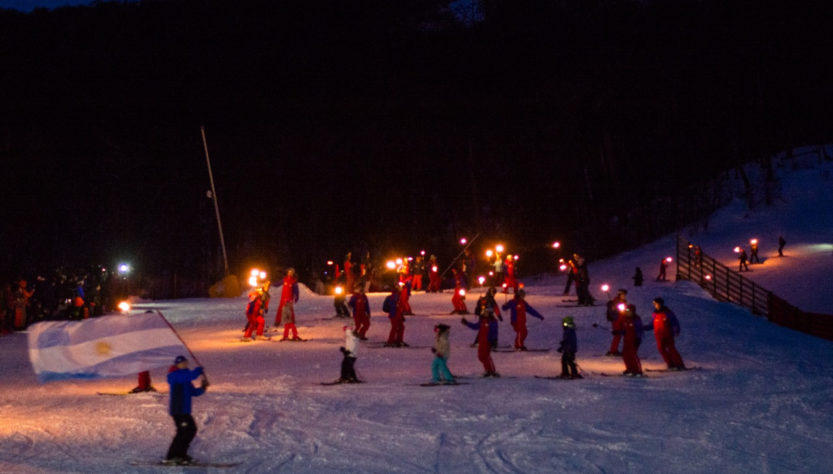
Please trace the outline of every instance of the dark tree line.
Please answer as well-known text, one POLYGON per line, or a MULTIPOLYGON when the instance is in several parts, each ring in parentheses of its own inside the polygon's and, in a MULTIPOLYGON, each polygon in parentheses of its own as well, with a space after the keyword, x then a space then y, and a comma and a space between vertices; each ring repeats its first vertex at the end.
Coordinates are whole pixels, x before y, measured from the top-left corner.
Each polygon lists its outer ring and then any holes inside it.
POLYGON ((467 25, 456 20, 445 1, 173 0, 135 3, 108 3, 23 14, 0 10, 0 155, 3 165, 0 253, 6 272, 63 264, 92 264, 130 257, 150 272, 215 278, 222 269, 199 127, 206 129, 233 268, 257 261, 297 266, 302 272, 353 249, 412 251, 426 246, 447 260, 457 252, 449 247, 456 237, 483 231, 533 255, 556 237, 596 258, 685 224, 685 205, 697 185, 725 170, 799 144, 829 142, 833 68, 829 67, 831 7, 799 1, 482 0, 482 21, 467 25), (634 213, 659 199, 680 211, 634 213))

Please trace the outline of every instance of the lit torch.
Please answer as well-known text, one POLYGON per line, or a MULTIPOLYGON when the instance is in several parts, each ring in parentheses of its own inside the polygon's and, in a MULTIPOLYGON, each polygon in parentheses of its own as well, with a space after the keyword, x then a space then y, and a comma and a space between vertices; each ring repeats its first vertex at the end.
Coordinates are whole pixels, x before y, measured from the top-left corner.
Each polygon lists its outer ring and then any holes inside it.
POLYGON ((478 282, 480 286, 484 286, 483 285, 485 282, 486 278, 483 276, 479 276, 478 278, 478 282))
POLYGON ((121 301, 118 305, 119 310, 123 313, 126 313, 130 311, 131 307, 128 301, 121 301))
POLYGON ((625 312, 627 309, 627 305, 624 303, 619 303, 617 306, 618 311, 621 312, 625 312))
POLYGON ((561 245, 559 241, 556 241, 552 243, 552 248, 557 249, 559 249, 561 245))
POLYGON ((342 287, 339 285, 340 286, 336 286, 334 291, 336 295, 342 295, 344 291, 342 287))
POLYGON ((671 263, 673 259, 669 256, 670 257, 666 257, 666 259, 665 259, 667 263, 671 263))
POLYGON ((738 246, 737 246, 732 250, 736 253, 740 253, 741 252, 741 248, 738 246))
POLYGON ((396 265, 394 261, 392 260, 388 260, 386 263, 386 267, 390 270, 394 270, 396 267, 396 265))
POLYGON ((503 253, 504 251, 504 247, 502 244, 498 244, 495 249, 497 253, 503 253))

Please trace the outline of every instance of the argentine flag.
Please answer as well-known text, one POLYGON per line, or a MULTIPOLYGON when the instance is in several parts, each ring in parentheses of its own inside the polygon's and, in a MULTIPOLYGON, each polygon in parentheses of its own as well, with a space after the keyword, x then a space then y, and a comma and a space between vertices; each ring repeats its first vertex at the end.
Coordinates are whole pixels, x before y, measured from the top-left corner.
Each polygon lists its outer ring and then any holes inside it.
POLYGON ((30 326, 28 330, 28 341, 30 362, 40 382, 76 378, 89 379, 130 375, 154 368, 170 365, 176 356, 187 354, 187 348, 160 313, 143 313, 136 315, 114 315, 79 321, 65 321, 43 322, 30 326))

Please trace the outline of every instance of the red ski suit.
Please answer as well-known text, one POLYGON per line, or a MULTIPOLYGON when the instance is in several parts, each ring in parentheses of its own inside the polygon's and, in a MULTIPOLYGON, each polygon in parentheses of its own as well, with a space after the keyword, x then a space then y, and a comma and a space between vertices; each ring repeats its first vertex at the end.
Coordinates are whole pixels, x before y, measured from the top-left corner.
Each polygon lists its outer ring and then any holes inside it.
POLYGON ((489 321, 487 317, 480 317, 479 322, 475 323, 470 323, 463 318, 463 323, 470 328, 478 330, 478 359, 483 365, 484 369, 487 374, 492 374, 496 372, 496 369, 493 361, 491 357, 491 345, 489 341, 489 321))
POLYGON ((455 313, 460 314, 468 314, 467 308, 465 303, 464 296, 460 294, 461 290, 461 286, 456 286, 452 298, 452 302, 455 313))
POLYGON ((348 304, 353 308, 354 325, 355 331, 361 339, 365 339, 370 325, 369 303, 366 295, 359 292, 354 292, 348 304))
POLYGON ((429 263, 428 273, 429 271, 429 283, 428 292, 439 292, 441 289, 441 281, 438 264, 437 264, 436 260, 431 260, 429 263))
POLYGON ((279 306, 276 316, 275 326, 278 326, 282 321, 284 325, 284 339, 288 338, 290 331, 292 332, 293 338, 297 339, 298 335, 295 323, 294 303, 297 302, 298 297, 297 290, 297 279, 294 275, 288 275, 284 278, 279 306), (286 316, 284 314, 284 307, 289 305, 286 316))
POLYGON ((638 348, 641 343, 643 329, 640 317, 631 309, 632 305, 630 305, 628 310, 622 312, 617 320, 613 324, 614 332, 620 333, 624 338, 622 355, 626 368, 626 373, 635 374, 642 374, 642 369, 640 360, 638 356, 638 348))
POLYGON ((658 350, 668 367, 684 367, 683 361, 675 346, 675 331, 671 319, 664 308, 653 313, 653 328, 658 350))
POLYGON ((243 338, 250 338, 255 330, 257 336, 263 336, 265 323, 264 314, 268 310, 269 294, 259 289, 251 292, 249 296, 250 301, 248 305, 246 313, 248 324, 243 338))
POLYGON ((387 344, 392 345, 402 345, 404 342, 404 332, 405 328, 404 323, 404 307, 402 304, 402 293, 407 291, 404 287, 400 292, 396 301, 395 311, 389 316, 391 327, 387 344))

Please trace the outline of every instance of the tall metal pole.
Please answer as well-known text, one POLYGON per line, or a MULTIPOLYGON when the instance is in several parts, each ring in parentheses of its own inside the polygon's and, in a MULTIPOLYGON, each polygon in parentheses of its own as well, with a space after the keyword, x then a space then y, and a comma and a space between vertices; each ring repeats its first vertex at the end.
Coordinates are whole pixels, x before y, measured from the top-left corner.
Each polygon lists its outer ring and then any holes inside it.
POLYGON ((201 134, 205 152, 208 172, 210 180, 211 190, 218 227, 220 240, 223 254, 224 266, 224 275, 228 275, 229 271, 227 254, 226 249, 223 232, 220 215, 217 196, 214 183, 213 175, 211 167, 204 126, 201 126, 201 134))

